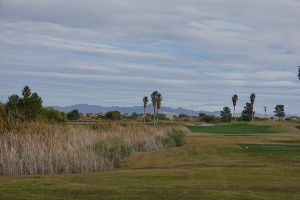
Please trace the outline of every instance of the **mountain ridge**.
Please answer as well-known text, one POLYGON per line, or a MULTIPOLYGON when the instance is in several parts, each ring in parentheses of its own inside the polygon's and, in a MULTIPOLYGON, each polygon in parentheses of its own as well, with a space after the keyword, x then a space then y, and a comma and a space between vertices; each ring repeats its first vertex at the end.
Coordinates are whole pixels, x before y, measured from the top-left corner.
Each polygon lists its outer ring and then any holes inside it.
MULTIPOLYGON (((139 113, 143 113, 144 111, 144 107, 142 106, 123 107, 121 106, 113 106, 107 107, 98 105, 80 104, 74 104, 76 105, 66 106, 50 106, 62 112, 69 112, 75 109, 79 110, 79 112, 84 114, 89 113, 105 113, 109 111, 115 110, 119 111, 124 114, 126 113, 131 114, 134 112, 139 113)), ((210 115, 216 115, 216 116, 220 115, 220 111, 209 112, 211 111, 198 111, 187 109, 181 107, 175 108, 162 106, 160 110, 160 113, 168 114, 172 115, 185 114, 193 116, 198 116, 200 112, 201 113, 204 113, 210 115)), ((152 113, 153 111, 153 107, 150 103, 146 109, 147 113, 152 113)))

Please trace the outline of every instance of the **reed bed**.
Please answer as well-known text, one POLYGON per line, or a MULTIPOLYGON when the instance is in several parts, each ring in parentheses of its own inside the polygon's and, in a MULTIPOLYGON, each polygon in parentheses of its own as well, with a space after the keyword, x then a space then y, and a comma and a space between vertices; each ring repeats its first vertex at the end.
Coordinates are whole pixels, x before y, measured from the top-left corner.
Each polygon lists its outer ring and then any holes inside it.
POLYGON ((161 126, 155 127, 139 124, 120 124, 116 123, 94 124, 86 126, 76 125, 65 126, 61 125, 52 125, 41 123, 23 123, 8 131, 3 130, 0 134, 0 175, 28 175, 47 174, 76 173, 93 172, 97 171, 110 170, 120 166, 132 152, 143 151, 153 151, 174 146, 178 146, 178 137, 189 133, 186 128, 178 126, 161 126))

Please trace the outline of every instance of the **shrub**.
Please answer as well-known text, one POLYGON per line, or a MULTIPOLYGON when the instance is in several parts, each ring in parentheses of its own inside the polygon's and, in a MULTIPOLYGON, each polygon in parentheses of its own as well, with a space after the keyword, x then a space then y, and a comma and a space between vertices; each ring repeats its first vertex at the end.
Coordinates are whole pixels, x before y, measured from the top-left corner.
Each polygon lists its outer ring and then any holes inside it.
POLYGON ((178 117, 179 118, 188 118, 190 116, 186 114, 181 113, 183 114, 179 114, 178 117))
POLYGON ((183 132, 182 131, 173 129, 173 131, 172 132, 168 134, 168 136, 172 141, 173 139, 174 145, 174 146, 179 147, 184 145, 185 143, 185 136, 183 132))
POLYGON ((67 114, 67 119, 73 121, 73 120, 77 120, 80 119, 80 115, 79 111, 75 109, 76 110, 73 110, 68 113, 67 114))
POLYGON ((120 120, 121 118, 121 113, 118 111, 110 111, 106 113, 105 116, 107 119, 114 120, 120 120))
POLYGON ((174 146, 174 142, 168 134, 167 136, 161 137, 162 136, 158 136, 157 135, 156 140, 161 141, 162 141, 164 148, 169 148, 173 146, 174 146))
POLYGON ((133 112, 129 118, 132 119, 137 119, 140 115, 135 112, 133 112))
POLYGON ((214 123, 218 121, 217 117, 212 115, 209 115, 201 113, 199 115, 199 121, 210 123, 214 123))
POLYGON ((169 120, 169 119, 166 114, 159 113, 158 115, 158 119, 161 120, 167 120, 165 121, 169 120))
POLYGON ((101 155, 102 155, 106 163, 112 163, 112 166, 115 167, 120 167, 122 162, 130 155, 131 151, 132 151, 130 147, 126 144, 119 138, 113 138, 108 141, 95 143, 92 147, 93 150, 96 154, 101 155))
POLYGON ((178 147, 183 146, 185 143, 185 134, 180 130, 173 129, 173 130, 166 135, 164 136, 157 136, 157 138, 156 138, 158 141, 161 140, 163 144, 164 147, 166 148, 175 147, 173 146, 178 147))
POLYGON ((64 113, 59 112, 59 111, 52 108, 43 108, 42 111, 42 118, 47 121, 45 122, 54 123, 66 123, 67 121, 67 119, 65 115, 64 114, 64 113))

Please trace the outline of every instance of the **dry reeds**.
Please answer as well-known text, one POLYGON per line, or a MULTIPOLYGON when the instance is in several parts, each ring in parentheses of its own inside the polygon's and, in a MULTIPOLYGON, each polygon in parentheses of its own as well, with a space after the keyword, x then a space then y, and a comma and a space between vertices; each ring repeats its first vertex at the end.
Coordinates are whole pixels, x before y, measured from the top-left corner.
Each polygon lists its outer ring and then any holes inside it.
POLYGON ((140 151, 152 151, 177 145, 177 143, 173 137, 174 130, 183 134, 187 133, 187 129, 183 127, 166 126, 154 127, 137 124, 118 124, 114 123, 89 125, 87 126, 71 126, 49 125, 41 123, 28 123, 24 124, 20 124, 12 130, 0 132, 0 175, 26 175, 47 174, 92 172, 112 169, 119 166, 128 157, 131 152, 140 151))

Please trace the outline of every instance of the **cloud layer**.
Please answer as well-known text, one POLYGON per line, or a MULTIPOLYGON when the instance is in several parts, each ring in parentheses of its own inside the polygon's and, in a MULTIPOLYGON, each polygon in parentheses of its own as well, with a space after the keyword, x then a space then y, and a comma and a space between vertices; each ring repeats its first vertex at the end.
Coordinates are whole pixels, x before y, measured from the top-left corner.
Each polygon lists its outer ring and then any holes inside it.
POLYGON ((159 89, 164 97, 164 104, 168 106, 207 110, 219 110, 226 105, 231 105, 231 94, 238 93, 240 97, 238 112, 242 109, 251 92, 257 93, 257 111, 262 112, 264 106, 269 107, 270 114, 277 103, 286 104, 288 113, 300 114, 300 85, 296 72, 300 62, 300 11, 300 0, 249 1, 231 0, 226 1, 208 0, 199 1, 195 0, 180 1, 172 0, 88 0, 84 2, 77 0, 45 1, 35 0, 20 1, 16 0, 1 0, 0 5, 0 84, 1 100, 4 101, 9 94, 18 92, 23 85, 28 84, 42 95, 46 105, 68 105, 78 103, 96 104, 109 106, 114 105, 131 106, 140 104, 143 96, 149 94, 155 89, 159 89))

